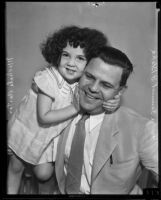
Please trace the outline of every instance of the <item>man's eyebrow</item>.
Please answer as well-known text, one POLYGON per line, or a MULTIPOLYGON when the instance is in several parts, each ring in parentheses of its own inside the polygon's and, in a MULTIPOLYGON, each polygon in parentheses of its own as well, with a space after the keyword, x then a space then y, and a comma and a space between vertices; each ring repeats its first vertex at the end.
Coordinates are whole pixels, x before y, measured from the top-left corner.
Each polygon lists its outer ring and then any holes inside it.
MULTIPOLYGON (((103 84, 107 85, 112 88, 115 88, 114 85, 113 85, 110 83, 106 81, 101 81, 103 84)), ((94 78, 95 78, 90 72, 86 71, 83 72, 88 75, 89 75, 94 78)))

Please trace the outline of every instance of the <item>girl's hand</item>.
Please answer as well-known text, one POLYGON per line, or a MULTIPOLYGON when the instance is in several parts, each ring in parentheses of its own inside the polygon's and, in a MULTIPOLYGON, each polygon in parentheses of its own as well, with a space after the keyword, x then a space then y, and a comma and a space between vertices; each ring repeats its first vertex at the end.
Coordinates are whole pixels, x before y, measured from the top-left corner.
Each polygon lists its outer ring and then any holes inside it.
POLYGON ((39 91, 38 87, 34 81, 32 80, 31 88, 32 88, 35 93, 38 93, 39 91))
POLYGON ((108 112, 112 113, 113 112, 120 107, 120 95, 119 94, 115 96, 114 99, 109 100, 105 102, 103 102, 103 107, 106 112, 108 112))
POLYGON ((76 110, 79 111, 80 110, 79 97, 79 88, 77 85, 74 91, 73 98, 73 102, 72 102, 76 110))

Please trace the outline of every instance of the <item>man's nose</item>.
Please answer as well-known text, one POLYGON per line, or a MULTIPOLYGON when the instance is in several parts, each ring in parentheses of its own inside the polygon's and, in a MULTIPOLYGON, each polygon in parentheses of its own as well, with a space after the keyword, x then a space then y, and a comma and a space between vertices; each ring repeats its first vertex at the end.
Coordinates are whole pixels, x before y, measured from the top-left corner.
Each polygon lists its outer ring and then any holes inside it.
POLYGON ((89 87, 90 91, 93 92, 98 92, 99 90, 99 83, 96 81, 94 81, 89 87))

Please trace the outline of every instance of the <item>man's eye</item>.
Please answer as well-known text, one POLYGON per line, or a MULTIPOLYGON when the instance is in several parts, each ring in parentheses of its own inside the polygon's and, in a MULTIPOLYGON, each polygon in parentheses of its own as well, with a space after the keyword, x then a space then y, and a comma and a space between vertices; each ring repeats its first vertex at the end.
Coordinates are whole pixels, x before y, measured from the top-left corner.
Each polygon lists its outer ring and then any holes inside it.
POLYGON ((107 84, 106 84, 102 84, 104 88, 109 89, 113 88, 109 85, 107 84))
POLYGON ((93 79, 93 77, 89 74, 85 73, 87 74, 85 74, 88 79, 93 79))

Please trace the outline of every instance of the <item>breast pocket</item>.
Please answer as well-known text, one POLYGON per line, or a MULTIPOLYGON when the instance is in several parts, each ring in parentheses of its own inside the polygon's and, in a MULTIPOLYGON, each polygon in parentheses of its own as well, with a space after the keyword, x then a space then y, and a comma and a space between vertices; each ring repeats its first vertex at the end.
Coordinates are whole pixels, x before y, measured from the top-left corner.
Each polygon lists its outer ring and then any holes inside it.
POLYGON ((121 160, 121 161, 119 160, 115 160, 113 164, 111 164, 112 169, 113 168, 117 168, 115 169, 119 168, 117 169, 122 168, 128 167, 132 165, 136 162, 137 162, 138 159, 134 157, 135 158, 130 158, 126 160, 121 160))

